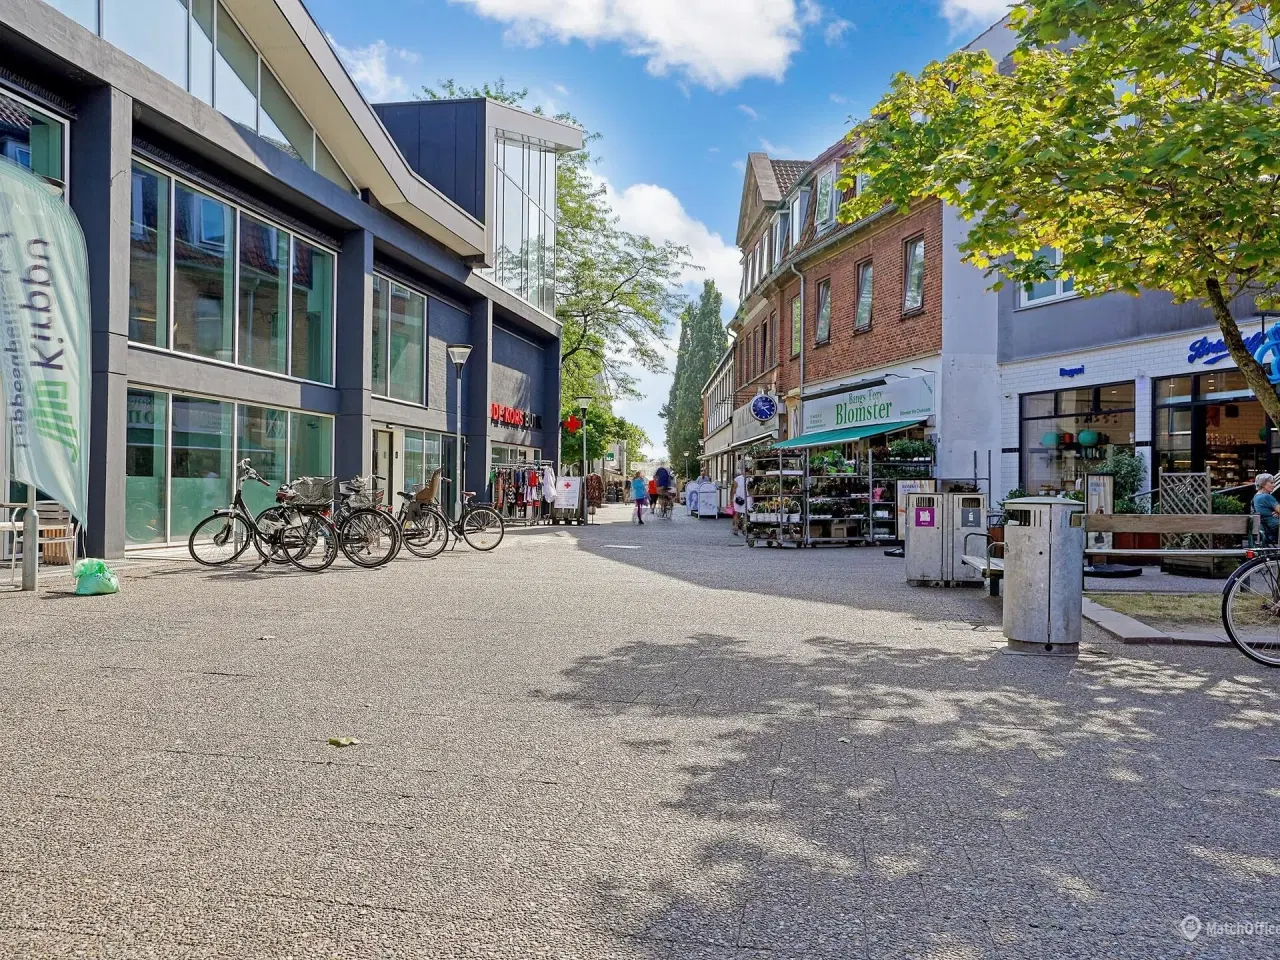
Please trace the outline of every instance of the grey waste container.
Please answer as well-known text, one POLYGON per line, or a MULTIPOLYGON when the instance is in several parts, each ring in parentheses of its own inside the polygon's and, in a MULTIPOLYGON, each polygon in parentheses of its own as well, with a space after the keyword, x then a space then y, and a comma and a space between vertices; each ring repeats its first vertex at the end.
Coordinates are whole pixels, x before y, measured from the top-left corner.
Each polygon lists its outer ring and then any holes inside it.
POLYGON ((1084 550, 1083 503, 1056 497, 1029 497, 1003 502, 1006 515, 1003 626, 1010 648, 1068 654, 1077 652, 1081 634, 1083 554, 1084 550))
POLYGON ((906 535, 904 549, 906 579, 909 584, 921 586, 982 586, 981 572, 963 563, 966 536, 970 534, 986 532, 986 495, 981 493, 961 493, 911 492, 905 497, 906 535))

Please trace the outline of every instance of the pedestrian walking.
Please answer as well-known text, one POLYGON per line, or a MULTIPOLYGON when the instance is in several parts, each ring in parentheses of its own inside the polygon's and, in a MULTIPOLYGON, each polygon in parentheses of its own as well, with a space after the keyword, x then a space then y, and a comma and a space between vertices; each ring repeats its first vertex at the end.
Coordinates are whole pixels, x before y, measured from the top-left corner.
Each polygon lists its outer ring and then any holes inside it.
POLYGON ((657 498, 658 490, 656 477, 648 479, 647 488, 647 493, 649 505, 649 512, 652 516, 657 498))
POLYGON ((740 464, 734 482, 732 507, 733 505, 732 531, 734 536, 745 530, 745 525, 749 504, 745 466, 740 464))
POLYGON ((636 471, 631 482, 631 492, 635 503, 636 519, 640 525, 644 525, 644 509, 647 498, 648 486, 644 477, 640 471, 636 471))

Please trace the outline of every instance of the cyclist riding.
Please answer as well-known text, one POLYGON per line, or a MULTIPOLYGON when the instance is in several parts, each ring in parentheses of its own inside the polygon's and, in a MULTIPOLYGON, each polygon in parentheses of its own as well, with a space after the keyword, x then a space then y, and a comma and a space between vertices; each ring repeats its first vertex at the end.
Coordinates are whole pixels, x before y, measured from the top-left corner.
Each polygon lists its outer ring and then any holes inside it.
POLYGON ((665 465, 660 465, 656 471, 653 478, 657 496, 661 498, 662 515, 666 517, 670 517, 672 498, 672 475, 665 465))

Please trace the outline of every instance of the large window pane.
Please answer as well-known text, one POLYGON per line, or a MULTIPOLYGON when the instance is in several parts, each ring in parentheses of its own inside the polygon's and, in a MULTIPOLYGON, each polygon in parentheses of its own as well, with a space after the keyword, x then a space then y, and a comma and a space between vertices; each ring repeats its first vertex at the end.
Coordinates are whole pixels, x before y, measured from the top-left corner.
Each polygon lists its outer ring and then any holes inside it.
POLYGON ((397 285, 392 288, 390 311, 390 397, 421 404, 424 400, 424 357, 425 299, 418 294, 397 285))
POLYGON ((241 215, 239 254, 239 363, 257 368, 282 373, 286 371, 289 235, 283 231, 246 215, 241 215))
POLYGON ((245 484, 242 494, 247 507, 254 516, 275 503, 276 487, 287 480, 288 424, 288 412, 277 409, 246 405, 239 405, 237 421, 237 459, 249 459, 254 470, 271 483, 270 487, 254 482, 245 484))
POLYGON ((261 98, 260 133, 265 139, 309 165, 314 167, 313 132, 311 127, 270 70, 264 65, 261 71, 261 98))
POLYGON ((168 279, 170 214, 170 179, 135 164, 132 171, 130 243, 130 293, 129 338, 134 341, 160 347, 168 347, 168 279))
POLYGON ((509 290, 523 296, 525 291, 524 268, 525 254, 523 233, 524 197, 514 182, 508 180, 503 186, 503 209, 502 246, 500 254, 501 283, 509 290))
POLYGON ((424 434, 420 431, 406 430, 404 438, 404 485, 407 490, 417 491, 425 482, 424 434))
POLYGON ((319 137, 315 137, 315 167, 316 171, 351 193, 357 193, 356 189, 340 166, 319 137))
POLYGON ((791 352, 792 356, 796 356, 801 352, 802 344, 802 305, 800 296, 792 299, 792 320, 791 324, 792 336, 791 352))
POLYGON ((333 289, 334 260, 333 255, 295 238, 292 304, 292 374, 297 377, 325 383, 332 382, 333 289))
POLYGON ((129 390, 127 396, 125 515, 127 541, 140 544, 162 542, 167 538, 166 523, 167 501, 166 476, 167 395, 141 390, 129 390))
POLYGON ((333 432, 333 422, 331 418, 315 414, 294 412, 291 416, 289 480, 304 476, 323 477, 332 476, 333 432))
POLYGON ((217 15, 217 51, 215 69, 215 106, 227 117, 257 131, 258 62, 257 53, 220 3, 217 15))
POLYGON ((213 104, 213 72, 214 0, 192 0, 191 6, 190 49, 190 92, 205 102, 213 104))
POLYGON ((234 360, 233 337, 234 262, 230 252, 233 248, 235 223, 233 208, 178 184, 175 188, 174 293, 174 349, 228 362, 234 360))
POLYGON ((95 33, 98 33, 98 0, 47 0, 51 5, 95 33))
POLYGON ((52 117, 0 92, 0 155, 42 177, 48 182, 55 193, 61 195, 65 186, 65 176, 63 158, 65 125, 52 117))
POLYGON ((188 14, 186 0, 102 0, 102 37, 182 88, 187 88, 187 26, 188 14))
POLYGON ((176 540, 186 539, 196 524, 215 509, 225 508, 232 500, 234 479, 233 446, 234 404, 176 395, 172 399, 171 506, 171 537, 176 540))
POLYGON ((375 274, 373 281, 373 315, 371 348, 372 384, 372 393, 385 396, 389 393, 387 348, 388 342, 390 282, 375 274))

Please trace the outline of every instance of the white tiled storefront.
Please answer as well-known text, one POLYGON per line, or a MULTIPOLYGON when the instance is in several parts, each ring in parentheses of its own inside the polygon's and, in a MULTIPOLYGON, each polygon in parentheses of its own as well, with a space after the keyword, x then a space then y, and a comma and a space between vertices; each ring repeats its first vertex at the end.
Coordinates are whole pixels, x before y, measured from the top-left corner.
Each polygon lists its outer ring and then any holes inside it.
MULTIPOLYGON (((1021 429, 1020 396, 1027 394, 1131 381, 1135 382, 1135 420, 1134 439, 1137 453, 1147 461, 1149 479, 1152 475, 1153 379, 1236 368, 1220 349, 1205 355, 1194 347, 1204 337, 1214 346, 1222 337, 1216 326, 1165 336, 1001 365, 1001 455, 1000 481, 996 486, 997 497, 1019 485, 1021 429)), ((1245 339, 1261 330, 1261 321, 1245 321, 1240 324, 1245 339)))

